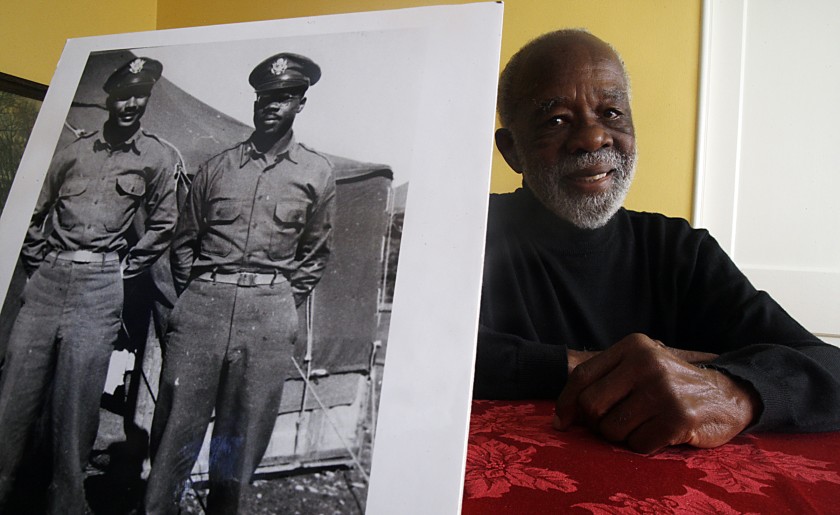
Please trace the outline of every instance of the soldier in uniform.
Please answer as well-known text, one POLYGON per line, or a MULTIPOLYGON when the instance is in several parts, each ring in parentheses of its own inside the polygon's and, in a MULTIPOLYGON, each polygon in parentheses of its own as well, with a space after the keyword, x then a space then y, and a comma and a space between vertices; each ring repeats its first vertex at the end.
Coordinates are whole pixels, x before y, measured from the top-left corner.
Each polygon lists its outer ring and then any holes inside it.
POLYGON ((248 80, 255 90, 254 116, 255 130, 249 139, 213 157, 198 169, 180 218, 172 249, 172 266, 176 287, 181 293, 169 321, 159 393, 151 434, 152 468, 147 486, 146 509, 148 513, 175 513, 200 450, 213 410, 215 417, 210 449, 208 513, 236 513, 252 474, 265 453, 277 415, 284 380, 289 370, 298 327, 297 306, 302 304, 321 277, 329 255, 336 181, 330 160, 295 140, 292 128, 296 116, 304 107, 306 90, 320 79, 320 68, 305 56, 283 53, 270 57, 255 67, 248 80))
POLYGON ((97 432, 99 406, 111 354, 120 327, 124 280, 142 274, 167 248, 172 238, 177 217, 173 176, 180 162, 176 150, 139 126, 154 85, 161 75, 162 64, 152 59, 135 58, 115 71, 104 84, 109 115, 101 131, 83 134, 55 154, 48 171, 20 254, 29 279, 22 296, 23 305, 11 332, 0 392, 0 511, 10 492, 27 441, 46 399, 51 397, 49 417, 53 477, 47 501, 50 513, 84 513, 87 509, 83 487, 84 471, 97 432), (140 208, 147 212, 144 236, 131 247, 125 238, 140 208))

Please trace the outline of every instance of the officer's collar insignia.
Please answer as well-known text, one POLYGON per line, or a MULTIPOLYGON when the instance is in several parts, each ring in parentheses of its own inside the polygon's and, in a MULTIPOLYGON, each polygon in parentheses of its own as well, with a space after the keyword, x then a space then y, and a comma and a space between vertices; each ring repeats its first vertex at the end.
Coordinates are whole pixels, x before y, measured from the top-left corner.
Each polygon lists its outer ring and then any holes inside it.
POLYGON ((129 67, 129 71, 133 74, 137 74, 141 72, 145 64, 145 60, 141 59, 142 58, 137 58, 130 63, 129 67))
POLYGON ((288 63, 286 59, 282 57, 273 62, 270 70, 273 75, 278 76, 285 72, 288 67, 288 63))

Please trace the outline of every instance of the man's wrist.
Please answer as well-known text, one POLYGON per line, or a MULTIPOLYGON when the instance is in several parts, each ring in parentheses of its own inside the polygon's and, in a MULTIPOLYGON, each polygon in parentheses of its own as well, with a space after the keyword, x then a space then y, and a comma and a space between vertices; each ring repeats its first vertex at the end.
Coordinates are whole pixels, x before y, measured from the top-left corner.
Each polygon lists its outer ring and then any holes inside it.
POLYGON ((734 412, 737 413, 743 424, 739 432, 747 430, 757 422, 763 410, 763 404, 757 390, 749 383, 731 375, 724 370, 714 367, 710 367, 702 366, 707 372, 716 374, 719 387, 727 392, 734 404, 734 412))

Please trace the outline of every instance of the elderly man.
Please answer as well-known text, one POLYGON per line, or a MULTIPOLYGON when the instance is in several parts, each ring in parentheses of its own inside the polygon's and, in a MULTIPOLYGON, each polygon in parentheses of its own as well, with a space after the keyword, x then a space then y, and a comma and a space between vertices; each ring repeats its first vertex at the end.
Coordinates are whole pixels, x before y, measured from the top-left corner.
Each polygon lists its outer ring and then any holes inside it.
POLYGON ((97 432, 99 406, 111 353, 119 330, 123 296, 123 280, 139 276, 166 250, 172 237, 177 217, 174 177, 181 163, 176 149, 139 126, 153 87, 161 75, 162 65, 153 59, 135 58, 116 70, 104 84, 109 115, 101 132, 85 133, 55 154, 48 170, 20 256, 30 277, 23 294, 23 305, 12 329, 0 392, 0 510, 11 486, 31 429, 46 399, 52 397, 50 414, 54 473, 48 501, 50 513, 85 513, 84 470, 97 432), (146 213, 144 235, 132 246, 126 240, 134 219, 140 209, 146 213))
POLYGON ((210 447, 208 513, 237 513, 240 499, 270 440, 287 371, 291 369, 291 359, 298 326, 296 307, 303 303, 322 275, 329 254, 335 192, 334 168, 326 157, 295 141, 292 128, 296 116, 304 107, 306 90, 320 79, 320 67, 304 56, 284 52, 259 63, 248 78, 257 95, 254 105, 255 131, 249 139, 207 161, 197 172, 178 225, 172 251, 173 277, 181 294, 169 321, 159 397, 152 428, 152 466, 145 505, 148 513, 176 513, 215 408, 215 418, 210 447))
POLYGON ((669 445, 718 446, 745 430, 818 431, 840 429, 840 350, 821 342, 795 322, 764 292, 756 291, 706 231, 692 229, 685 221, 620 208, 635 171, 636 151, 627 74, 612 47, 584 31, 566 30, 543 35, 519 50, 502 73, 499 88, 499 111, 502 127, 496 133, 497 146, 512 168, 523 175, 523 189, 491 197, 474 395, 486 398, 558 397, 554 426, 561 430, 580 420, 611 441, 622 441, 636 451, 648 453, 669 445))

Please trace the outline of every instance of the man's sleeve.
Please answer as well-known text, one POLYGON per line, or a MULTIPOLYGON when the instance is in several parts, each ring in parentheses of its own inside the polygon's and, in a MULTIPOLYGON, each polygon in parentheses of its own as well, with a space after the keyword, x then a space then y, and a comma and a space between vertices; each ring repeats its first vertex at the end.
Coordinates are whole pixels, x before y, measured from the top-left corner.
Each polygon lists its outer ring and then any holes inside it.
POLYGON ((549 345, 524 339, 518 336, 497 331, 480 322, 478 335, 473 397, 477 399, 523 399, 556 398, 567 381, 567 347, 563 345, 549 345))
MULTIPOLYGON (((535 300, 526 298, 528 288, 522 288, 520 281, 533 281, 531 256, 515 241, 510 240, 510 227, 519 224, 520 206, 509 204, 509 195, 497 196, 491 195, 488 218, 474 381, 473 397, 480 399, 527 399, 556 398, 567 381, 567 345, 557 337, 546 343, 537 327, 555 311, 548 307, 539 313, 530 312, 535 300), (511 254, 512 248, 526 253, 526 258, 511 254)), ((553 333, 544 329, 542 335, 553 333)))
POLYGON ((34 273, 50 250, 46 240, 45 227, 47 220, 56 200, 63 176, 67 169, 72 163, 72 149, 65 147, 54 155, 44 180, 21 250, 20 257, 26 274, 30 276, 34 273))
MULTIPOLYGON (((505 211, 491 210, 485 252, 475 370, 473 397, 485 399, 523 399, 556 398, 567 381, 567 346, 557 337, 547 343, 537 328, 546 317, 550 318, 554 310, 537 301, 546 308, 539 313, 530 312, 534 299, 526 298, 529 294, 519 281, 534 281, 528 260, 523 261, 510 255, 510 247, 517 243, 508 241, 505 231, 499 231, 499 218, 507 215, 505 211)), ((542 334, 551 333, 551 330, 543 330, 542 334)))
POLYGON ((207 187, 207 164, 200 166, 185 197, 184 204, 181 210, 171 248, 170 264, 176 292, 179 296, 186 287, 189 280, 194 260, 199 250, 200 236, 203 230, 203 219, 204 197, 207 187))
POLYGON ((299 265, 290 277, 290 281, 296 304, 300 306, 321 278, 331 251, 331 247, 335 206, 335 193, 336 189, 334 176, 331 171, 322 192, 310 209, 304 229, 300 237, 296 257, 299 265))
POLYGON ((693 312, 689 326, 707 343, 702 349, 720 354, 710 365, 753 386, 761 398, 763 410, 752 430, 799 431, 817 431, 840 430, 840 349, 822 342, 799 324, 765 292, 757 291, 714 240, 709 235, 700 247, 695 275, 685 309, 693 312))
POLYGON ((152 264, 167 248, 171 242, 178 216, 175 188, 178 173, 181 168, 180 159, 174 149, 161 145, 166 154, 153 174, 147 180, 145 196, 145 208, 147 216, 143 235, 135 245, 130 248, 126 260, 126 266, 122 276, 126 279, 137 276, 152 264))

